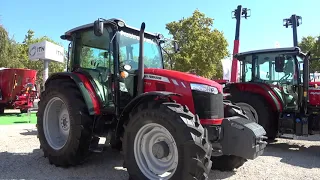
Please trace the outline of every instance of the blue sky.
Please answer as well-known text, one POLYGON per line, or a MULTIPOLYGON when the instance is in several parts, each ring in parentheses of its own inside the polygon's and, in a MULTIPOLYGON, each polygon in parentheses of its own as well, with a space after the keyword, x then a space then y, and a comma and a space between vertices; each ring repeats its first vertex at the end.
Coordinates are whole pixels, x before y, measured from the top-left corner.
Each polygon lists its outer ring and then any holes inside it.
POLYGON ((314 36, 320 34, 320 23, 318 23, 320 2, 319 0, 290 1, 288 0, 244 0, 240 1, 232 0, 199 0, 195 1, 187 0, 165 0, 159 1, 149 0, 131 1, 127 0, 117 1, 97 0, 93 1, 75 0, 70 0, 66 1, 62 0, 49 1, 31 0, 27 1, 17 0, 2 0, 0 7, 0 22, 18 42, 22 41, 28 29, 32 29, 37 37, 46 35, 56 41, 63 43, 64 47, 67 47, 67 41, 60 40, 59 36, 73 27, 92 22, 100 17, 109 18, 120 18, 126 21, 126 23, 132 26, 139 27, 142 21, 146 22, 146 30, 152 32, 159 32, 167 36, 168 32, 165 28, 165 24, 186 17, 191 16, 193 11, 197 8, 209 17, 214 18, 214 27, 224 33, 229 45, 228 50, 232 52, 235 29, 235 19, 231 19, 231 13, 241 2, 243 7, 251 8, 251 17, 246 20, 243 17, 240 35, 240 51, 244 51, 263 48, 273 48, 278 41, 281 47, 292 46, 292 28, 286 29, 282 24, 283 18, 289 18, 293 13, 302 16, 302 24, 298 29, 298 37, 310 35, 314 36))

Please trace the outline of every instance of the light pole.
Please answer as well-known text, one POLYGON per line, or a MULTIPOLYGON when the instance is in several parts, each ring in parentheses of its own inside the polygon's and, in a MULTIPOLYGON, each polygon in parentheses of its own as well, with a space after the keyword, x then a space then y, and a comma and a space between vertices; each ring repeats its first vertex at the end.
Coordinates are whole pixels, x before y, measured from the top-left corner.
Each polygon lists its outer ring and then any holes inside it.
POLYGON ((293 44, 295 47, 298 46, 297 28, 301 23, 302 25, 302 17, 300 16, 298 16, 294 14, 289 18, 283 19, 283 27, 284 25, 287 29, 290 25, 292 27, 293 31, 293 44))
POLYGON ((236 19, 236 28, 234 44, 233 53, 233 58, 231 72, 231 82, 237 82, 238 72, 238 60, 234 57, 239 51, 239 42, 240 30, 241 18, 243 18, 244 17, 246 19, 251 16, 250 15, 251 10, 246 8, 242 8, 241 4, 240 6, 239 4, 236 10, 232 11, 232 18, 235 19, 236 19))

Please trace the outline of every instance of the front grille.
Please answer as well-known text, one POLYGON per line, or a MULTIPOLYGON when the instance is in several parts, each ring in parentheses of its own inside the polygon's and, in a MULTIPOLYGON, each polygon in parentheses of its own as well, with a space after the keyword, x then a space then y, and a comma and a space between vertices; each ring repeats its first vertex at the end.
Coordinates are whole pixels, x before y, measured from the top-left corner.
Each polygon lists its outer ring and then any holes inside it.
POLYGON ((192 91, 193 98, 195 110, 195 113, 198 114, 199 118, 202 119, 215 119, 222 118, 225 116, 224 115, 223 94, 214 94, 205 92, 197 91, 192 91))

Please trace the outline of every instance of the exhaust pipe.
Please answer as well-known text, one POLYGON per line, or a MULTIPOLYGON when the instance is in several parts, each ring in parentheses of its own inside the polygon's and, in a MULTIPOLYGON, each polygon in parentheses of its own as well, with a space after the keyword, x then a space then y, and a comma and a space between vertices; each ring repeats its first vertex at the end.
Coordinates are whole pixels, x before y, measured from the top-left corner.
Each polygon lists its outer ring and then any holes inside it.
POLYGON ((143 56, 144 52, 144 38, 145 24, 144 21, 141 25, 140 32, 139 37, 140 35, 140 42, 139 55, 138 70, 138 74, 137 91, 137 95, 139 95, 143 93, 144 87, 144 60, 143 56))

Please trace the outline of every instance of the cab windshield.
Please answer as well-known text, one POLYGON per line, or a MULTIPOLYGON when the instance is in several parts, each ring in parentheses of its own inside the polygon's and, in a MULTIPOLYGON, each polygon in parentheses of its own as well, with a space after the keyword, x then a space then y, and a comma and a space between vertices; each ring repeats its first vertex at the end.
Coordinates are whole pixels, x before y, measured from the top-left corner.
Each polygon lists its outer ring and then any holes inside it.
POLYGON ((288 83, 293 84, 297 84, 296 68, 295 70, 296 64, 294 55, 286 54, 284 55, 282 51, 275 53, 268 53, 254 54, 246 56, 242 61, 242 77, 244 82, 263 82, 271 84, 288 83), (275 60, 278 55, 283 55, 285 58, 284 64, 284 68, 283 72, 276 72, 275 67, 275 60))
MULTIPOLYGON (((120 54, 119 55, 120 65, 123 64, 127 64, 131 65, 133 71, 138 69, 139 53, 139 36, 134 35, 123 31, 121 31, 117 34, 119 34, 119 46, 120 46, 119 50, 120 54)), ((155 39, 150 39, 144 38, 144 62, 145 68, 163 68, 163 64, 161 50, 158 41, 155 39)))

